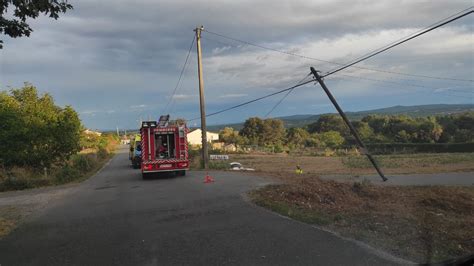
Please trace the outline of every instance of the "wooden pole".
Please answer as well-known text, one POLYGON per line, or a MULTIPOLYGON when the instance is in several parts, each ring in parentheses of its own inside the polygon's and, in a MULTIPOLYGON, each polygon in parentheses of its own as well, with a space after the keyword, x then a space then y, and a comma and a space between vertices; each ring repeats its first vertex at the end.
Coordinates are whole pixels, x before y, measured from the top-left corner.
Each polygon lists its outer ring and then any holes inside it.
POLYGON ((356 130, 352 124, 349 120, 344 112, 337 102, 336 100, 325 84, 322 78, 316 70, 312 67, 310 67, 311 72, 319 83, 338 112, 354 137, 357 143, 374 167, 383 181, 387 181, 387 179, 384 175, 382 171, 375 160, 369 152, 359 136, 356 130))
POLYGON ((202 142, 202 157, 204 169, 208 169, 208 155, 207 138, 206 117, 205 110, 204 87, 203 77, 202 70, 202 63, 201 40, 201 33, 204 28, 201 26, 195 29, 196 35, 197 50, 198 60, 198 72, 199 84, 200 106, 201 120, 202 142))

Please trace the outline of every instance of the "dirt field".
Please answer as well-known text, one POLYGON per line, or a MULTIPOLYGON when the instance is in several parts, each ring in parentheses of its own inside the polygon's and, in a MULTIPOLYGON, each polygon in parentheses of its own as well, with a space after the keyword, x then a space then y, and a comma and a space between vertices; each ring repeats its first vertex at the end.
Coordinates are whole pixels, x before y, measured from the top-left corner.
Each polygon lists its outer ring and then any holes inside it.
POLYGON ((279 185, 271 185, 251 193, 250 196, 256 204, 270 209, 283 215, 305 222, 318 225, 324 228, 338 233, 344 236, 365 242, 372 246, 398 256, 420 263, 437 262, 468 255, 474 253, 474 187, 382 187, 363 182, 350 184, 324 180, 317 178, 291 174, 281 173, 277 175, 286 183, 279 185))
MULTIPOLYGON (((349 175, 376 174, 375 170, 371 166, 369 161, 363 156, 326 157, 306 156, 296 156, 281 154, 231 154, 229 162, 234 161, 240 162, 246 167, 254 168, 256 171, 267 172, 277 172, 294 173, 297 164, 301 167, 305 173, 319 175, 332 175, 345 174, 349 175)), ((452 153, 450 154, 417 154, 395 155, 387 155, 375 156, 380 165, 386 174, 405 174, 428 173, 457 172, 463 172, 474 171, 474 153, 452 153)))

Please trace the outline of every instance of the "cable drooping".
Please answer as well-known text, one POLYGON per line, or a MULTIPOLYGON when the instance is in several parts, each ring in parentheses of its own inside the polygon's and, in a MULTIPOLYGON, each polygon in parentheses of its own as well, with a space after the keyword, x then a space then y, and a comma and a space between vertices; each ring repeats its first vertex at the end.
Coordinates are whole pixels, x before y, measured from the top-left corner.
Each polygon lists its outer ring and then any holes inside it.
MULTIPOLYGON (((218 111, 211 113, 206 115, 206 117, 212 116, 231 110, 263 99, 288 91, 312 82, 316 79, 312 79, 310 80, 285 89, 269 94, 246 102, 218 111)), ((199 119, 200 119, 200 117, 196 117, 188 120, 186 121, 193 121, 199 119)))
POLYGON ((182 68, 176 85, 168 101, 163 110, 162 114, 166 114, 165 113, 175 94, 179 86, 184 72, 187 65, 188 60, 195 41, 195 37, 193 34, 193 38, 190 46, 184 63, 182 68))
MULTIPOLYGON (((218 33, 207 30, 202 30, 211 34, 227 39, 248 45, 271 51, 302 58, 337 65, 344 66, 348 65, 342 63, 326 60, 316 58, 303 55, 281 50, 268 47, 247 41, 228 36, 218 33)), ((432 79, 443 80, 448 80, 468 82, 474 82, 474 79, 463 79, 447 77, 439 77, 424 75, 391 71, 360 66, 356 66, 352 64, 348 67, 352 67, 371 71, 401 75, 415 77, 432 79)), ((452 20, 445 22, 446 20, 451 18, 456 15, 468 10, 473 9, 470 7, 435 23, 421 30, 411 34, 403 38, 398 40, 399 41, 418 34, 444 21, 443 25, 448 23, 452 21, 452 20)), ((226 43, 212 39, 208 38, 209 40, 232 46, 232 44, 226 43)), ((387 44, 387 45, 374 51, 377 51, 387 47, 391 44, 387 44)), ((473 11, 471 11, 461 16, 465 16, 473 11)), ((388 47, 389 50, 392 47, 388 47)))
POLYGON ((474 11, 471 10, 471 11, 463 13, 455 17, 434 26, 428 28, 412 36, 403 39, 383 48, 384 49, 378 49, 371 53, 361 58, 356 60, 351 63, 347 64, 336 69, 328 72, 325 74, 321 76, 323 78, 343 70, 356 64, 366 60, 372 57, 404 43, 408 41, 418 37, 431 31, 457 20, 474 12, 474 11))
MULTIPOLYGON (((282 103, 291 93, 294 89, 291 89, 270 109, 264 117, 266 118, 282 103)), ((311 73, 308 74, 308 75, 303 78, 303 79, 298 82, 298 84, 303 82, 305 79, 311 75, 311 73)))

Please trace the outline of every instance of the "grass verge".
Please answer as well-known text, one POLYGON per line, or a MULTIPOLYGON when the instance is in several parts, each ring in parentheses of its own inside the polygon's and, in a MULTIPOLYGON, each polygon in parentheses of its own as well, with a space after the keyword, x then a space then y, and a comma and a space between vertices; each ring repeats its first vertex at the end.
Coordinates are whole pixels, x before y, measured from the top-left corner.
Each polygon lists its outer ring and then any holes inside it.
POLYGON ((15 167, 8 170, 4 170, 0 172, 0 192, 15 190, 21 190, 47 186, 64 184, 72 182, 79 182, 88 178, 94 174, 113 156, 113 152, 109 152, 108 150, 99 149, 99 151, 87 153, 79 153, 72 156, 64 165, 51 168, 43 172, 35 169, 15 167))
MULTIPOLYGON (((474 162, 474 153, 450 153, 448 154, 410 154, 388 155, 376 155, 373 157, 377 160, 381 167, 388 168, 402 168, 423 167, 427 167, 435 165, 450 165, 458 163, 470 163, 474 162)), ((362 156, 352 156, 342 157, 342 161, 344 165, 350 168, 370 168, 372 165, 365 156, 361 155, 362 156)))
POLYGON ((378 187, 367 182, 350 184, 321 180, 317 178, 301 178, 295 177, 292 181, 279 185, 270 185, 250 193, 250 197, 256 204, 288 217, 304 222, 317 225, 345 236, 365 242, 370 245, 400 257, 422 263, 443 261, 449 259, 461 257, 474 253, 474 187, 378 187))

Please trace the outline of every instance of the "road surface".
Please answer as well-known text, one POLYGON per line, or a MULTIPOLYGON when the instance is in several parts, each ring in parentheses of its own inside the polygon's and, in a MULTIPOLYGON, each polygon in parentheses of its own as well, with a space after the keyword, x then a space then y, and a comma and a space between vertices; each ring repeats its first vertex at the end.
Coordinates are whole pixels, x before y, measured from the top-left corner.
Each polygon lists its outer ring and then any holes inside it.
POLYGON ((204 172, 189 172, 186 177, 166 178, 142 180, 139 171, 129 168, 126 151, 122 150, 100 173, 75 187, 57 203, 43 210, 0 241, 0 266, 15 265, 379 265, 396 264, 392 257, 308 225, 282 217, 245 201, 245 192, 253 188, 267 184, 271 180, 230 172, 212 172, 216 181, 210 184, 203 184, 204 172))

